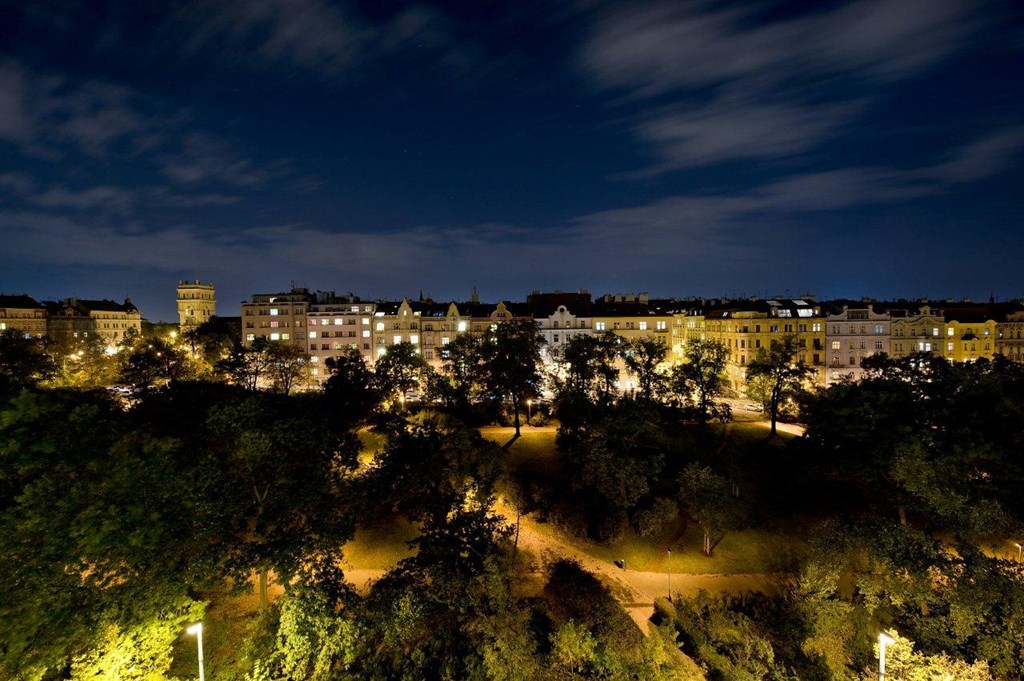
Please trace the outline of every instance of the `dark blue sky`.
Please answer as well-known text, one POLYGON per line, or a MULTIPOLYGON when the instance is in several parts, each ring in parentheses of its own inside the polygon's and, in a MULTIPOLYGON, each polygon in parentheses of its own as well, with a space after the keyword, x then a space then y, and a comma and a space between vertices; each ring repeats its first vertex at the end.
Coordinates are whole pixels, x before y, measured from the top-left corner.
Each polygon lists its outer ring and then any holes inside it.
POLYGON ((375 296, 467 297, 475 284, 484 298, 521 298, 532 289, 589 288, 594 294, 646 290, 656 295, 813 294, 824 296, 1024 297, 1024 4, 975 0, 892 0, 842 3, 594 2, 337 3, 326 0, 210 0, 189 3, 49 1, 0 5, 0 291, 45 297, 131 297, 150 319, 174 319, 174 287, 180 277, 215 281, 221 314, 236 314, 243 297, 297 285, 375 296))

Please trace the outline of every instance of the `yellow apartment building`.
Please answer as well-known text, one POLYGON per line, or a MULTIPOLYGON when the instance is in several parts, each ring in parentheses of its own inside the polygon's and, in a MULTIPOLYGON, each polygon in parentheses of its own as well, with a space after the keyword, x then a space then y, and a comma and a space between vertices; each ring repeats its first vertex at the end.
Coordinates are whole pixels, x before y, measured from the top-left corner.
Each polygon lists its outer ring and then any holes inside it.
POLYGON ((27 295, 0 295, 0 332, 12 330, 23 334, 25 338, 35 337, 40 338, 47 335, 47 312, 46 307, 27 295))

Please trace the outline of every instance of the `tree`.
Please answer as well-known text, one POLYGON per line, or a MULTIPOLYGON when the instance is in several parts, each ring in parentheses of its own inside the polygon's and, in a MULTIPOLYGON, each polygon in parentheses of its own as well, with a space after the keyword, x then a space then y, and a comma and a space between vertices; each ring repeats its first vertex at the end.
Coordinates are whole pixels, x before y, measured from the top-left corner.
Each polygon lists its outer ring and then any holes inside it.
MULTIPOLYGON (((892 643, 886 646, 886 676, 893 679, 905 679, 909 681, 990 681, 994 678, 986 661, 970 663, 952 658, 946 654, 927 655, 915 650, 914 642, 895 633, 892 643)), ((877 669, 871 668, 864 671, 861 677, 862 681, 872 681, 878 677, 877 669)), ((875 643, 876 657, 879 652, 879 644, 875 643)))
POLYGON ((456 336, 450 343, 442 346, 438 352, 442 362, 442 372, 433 383, 434 390, 446 405, 457 413, 465 415, 469 412, 480 384, 482 367, 480 341, 471 334, 465 333, 456 336))
POLYGON ((661 397, 667 377, 660 371, 669 351, 666 345, 658 339, 641 337, 628 342, 623 351, 623 358, 628 369, 637 378, 637 391, 640 399, 648 404, 661 397))
POLYGON ((353 530, 347 504, 345 477, 357 464, 358 438, 350 433, 331 433, 319 419, 315 393, 293 396, 260 393, 213 407, 208 417, 210 450, 223 469, 223 506, 232 524, 226 543, 228 569, 243 583, 253 569, 258 573, 261 605, 266 606, 268 573, 273 569, 286 584, 308 557, 336 550, 350 537, 353 530))
POLYGON ((483 383, 487 393, 497 400, 510 402, 514 413, 515 438, 519 438, 521 426, 520 417, 523 400, 539 396, 541 351, 544 341, 533 320, 512 320, 497 324, 485 334, 482 344, 483 383))
POLYGON ((404 401, 406 394, 420 386, 424 371, 428 366, 416 346, 408 342, 403 342, 388 347, 386 352, 376 360, 374 371, 376 384, 380 393, 384 399, 404 401))
POLYGON ((623 344, 622 338, 612 333, 605 333, 598 335, 573 335, 563 347, 560 358, 566 369, 563 391, 572 395, 584 397, 599 404, 607 404, 612 400, 616 392, 615 383, 618 379, 618 371, 614 364, 623 344))
POLYGON ((187 368, 183 353, 161 338, 140 341, 127 353, 123 356, 120 371, 120 382, 140 390, 147 390, 153 386, 184 378, 187 368))
POLYGON ((272 361, 271 342, 266 338, 261 336, 252 341, 247 348, 240 343, 235 344, 228 356, 218 361, 216 367, 218 371, 226 374, 231 381, 251 391, 257 390, 270 367, 272 361))
POLYGON ((380 406, 381 394, 377 386, 374 375, 358 350, 353 349, 344 354, 327 359, 326 364, 330 371, 330 375, 324 386, 324 401, 331 421, 339 423, 343 429, 355 428, 363 423, 380 406))
POLYGON ((108 351, 108 347, 101 337, 95 335, 87 338, 61 340, 52 342, 48 351, 54 359, 56 370, 50 382, 51 386, 62 388, 96 389, 113 385, 117 380, 120 367, 116 354, 108 351))
POLYGON ((683 503, 688 512, 701 527, 704 533, 703 553, 710 557, 714 549, 724 536, 732 521, 734 499, 728 493, 726 480, 713 472, 710 468, 702 467, 696 463, 691 463, 686 467, 680 479, 680 485, 683 503))
POLYGON ((301 349, 291 344, 274 344, 270 347, 269 356, 269 363, 267 367, 267 373, 273 389, 287 395, 296 387, 308 383, 310 375, 309 356, 301 349))
POLYGON ((53 360, 45 353, 42 340, 34 338, 25 338, 24 334, 16 330, 8 329, 0 333, 0 394, 12 392, 22 387, 36 385, 50 378, 56 370, 53 360))
POLYGON ((789 335, 780 341, 772 340, 770 349, 766 352, 762 349, 747 368, 747 381, 764 381, 771 420, 770 437, 777 435, 777 423, 780 406, 784 398, 796 394, 803 388, 805 380, 815 370, 801 361, 794 362, 793 358, 797 355, 798 349, 795 337, 789 335))
POLYGON ((716 418, 725 421, 731 416, 731 410, 727 404, 714 402, 722 394, 724 387, 724 372, 728 356, 728 349, 723 343, 710 339, 691 339, 686 346, 684 363, 673 367, 670 377, 670 384, 673 391, 695 406, 701 423, 707 423, 709 419, 716 418))

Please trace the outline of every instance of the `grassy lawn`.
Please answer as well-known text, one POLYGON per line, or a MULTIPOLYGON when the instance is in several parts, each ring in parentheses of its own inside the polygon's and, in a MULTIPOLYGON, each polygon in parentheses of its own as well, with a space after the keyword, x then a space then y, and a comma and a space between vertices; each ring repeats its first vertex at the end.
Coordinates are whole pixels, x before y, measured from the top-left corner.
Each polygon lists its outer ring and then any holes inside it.
POLYGON ((381 451, 385 443, 385 439, 382 435, 367 428, 363 428, 357 432, 361 442, 361 449, 359 457, 359 462, 361 466, 366 466, 370 464, 378 452, 381 451))
MULTIPOLYGON (((531 470, 553 478, 560 471, 560 458, 555 445, 556 429, 552 427, 538 428, 524 427, 521 432, 521 436, 511 447, 509 451, 508 465, 511 470, 531 470)), ((480 428, 480 432, 483 437, 502 445, 509 441, 514 434, 514 428, 508 427, 489 426, 480 428)))
POLYGON ((380 523, 374 526, 357 529, 355 537, 343 547, 344 562, 353 569, 391 569, 402 559, 413 555, 414 551, 409 548, 407 542, 417 536, 419 532, 417 526, 402 519, 396 518, 389 521, 380 523))

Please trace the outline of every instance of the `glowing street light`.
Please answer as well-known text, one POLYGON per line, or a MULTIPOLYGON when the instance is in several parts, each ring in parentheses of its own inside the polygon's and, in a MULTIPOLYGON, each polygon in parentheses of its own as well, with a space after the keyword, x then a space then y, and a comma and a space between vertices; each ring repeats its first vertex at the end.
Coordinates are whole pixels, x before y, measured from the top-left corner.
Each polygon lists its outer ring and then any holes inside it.
POLYGON ((1018 551, 1018 562, 1020 562, 1022 558, 1022 547, 1021 543, 1016 543, 1014 544, 1018 551))
POLYGON ((527 403, 528 411, 528 415, 527 424, 529 425, 531 418, 532 404, 533 400, 528 398, 527 403))
POLYGON ((186 630, 187 635, 197 635, 198 653, 199 681, 205 681, 204 668, 204 663, 202 637, 202 633, 203 627, 201 621, 190 626, 186 630))
POLYGON ((885 659, 886 647, 895 643, 895 639, 884 631, 879 633, 878 642, 879 640, 879 681, 884 681, 885 677, 885 659))

